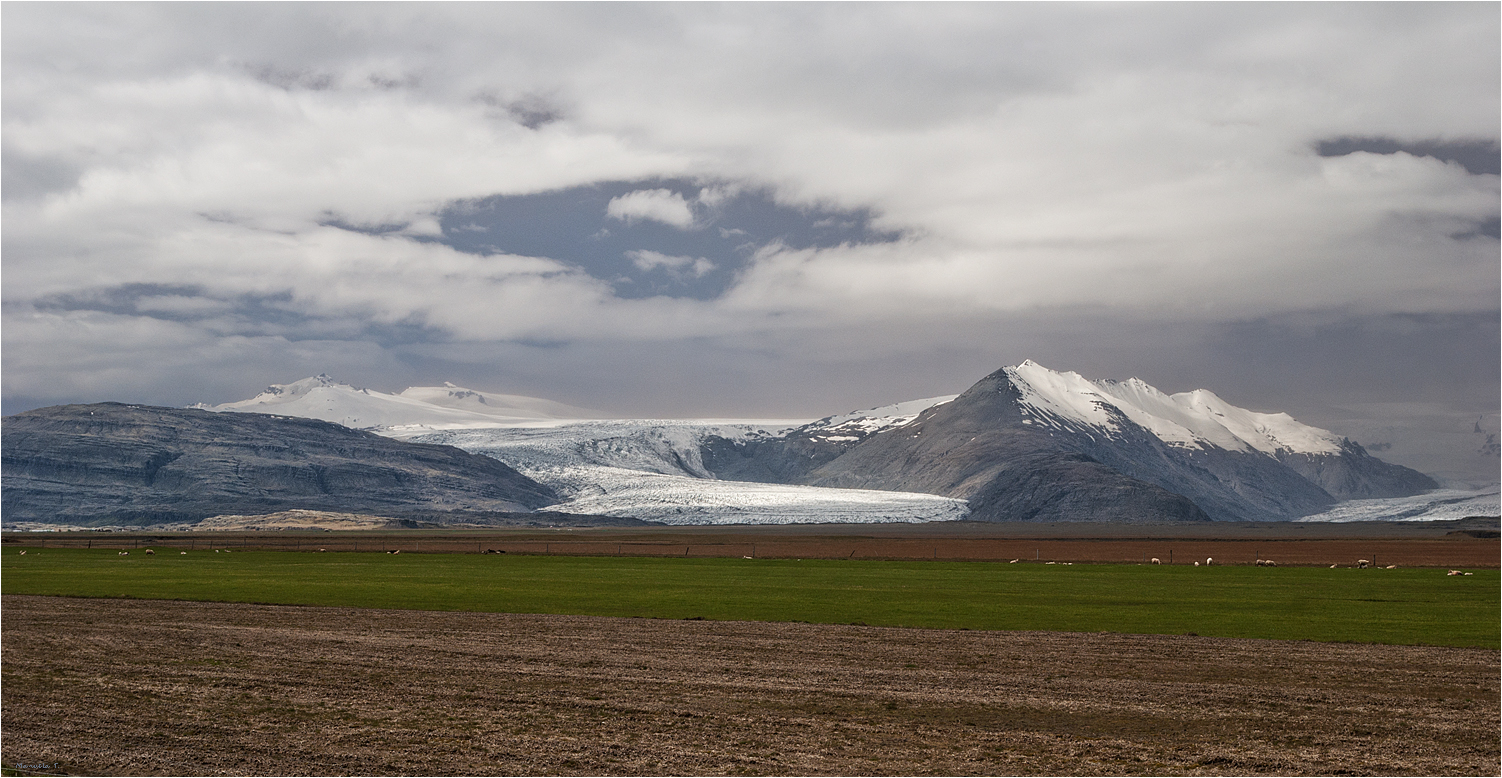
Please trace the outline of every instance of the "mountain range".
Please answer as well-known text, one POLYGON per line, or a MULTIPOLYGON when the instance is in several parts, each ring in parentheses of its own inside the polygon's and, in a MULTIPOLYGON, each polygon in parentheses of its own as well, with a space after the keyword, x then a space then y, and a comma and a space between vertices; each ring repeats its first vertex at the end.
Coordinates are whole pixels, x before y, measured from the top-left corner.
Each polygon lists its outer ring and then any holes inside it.
MULTIPOLYGON (((1350 440, 1279 413, 1257 413, 1231 405, 1206 389, 1168 395, 1137 379, 1101 382, 1027 362, 997 370, 960 394, 909 401, 815 420, 603 420, 600 414, 537 398, 483 393, 448 384, 388 394, 349 386, 324 375, 269 387, 251 400, 185 410, 135 408, 128 447, 169 433, 143 431, 152 424, 198 429, 201 447, 217 435, 227 439, 207 460, 263 466, 270 442, 289 434, 305 443, 319 436, 350 463, 374 454, 368 439, 385 440, 393 446, 426 443, 507 463, 506 490, 489 494, 469 479, 473 463, 451 463, 465 474, 437 480, 468 485, 456 492, 387 493, 386 510, 496 510, 501 505, 683 523, 825 521, 920 521, 963 517, 983 521, 1092 521, 1147 522, 1291 520, 1323 512, 1344 500, 1406 497, 1438 487, 1422 473, 1381 461, 1350 440), (333 429, 367 429, 364 447, 350 447, 333 429), (205 420, 217 416, 259 420, 217 430, 205 420), (338 423, 293 429, 291 416, 338 423)), ((120 471, 101 450, 26 452, 33 444, 12 432, 32 430, 39 416, 76 417, 82 412, 45 409, 5 419, 6 519, 13 520, 13 485, 42 473, 72 473, 74 481, 55 481, 51 501, 86 481, 80 473, 120 471)), ((267 475, 274 490, 201 491, 205 505, 219 498, 238 502, 233 512, 246 513, 251 494, 277 492, 280 508, 379 509, 377 498, 354 491, 298 494, 287 490, 280 475, 267 475)), ((153 454, 141 448, 124 468, 147 467, 153 454)), ((121 515, 151 512, 139 505, 116 510, 121 515)), ((223 475, 204 463, 206 483, 223 475)), ((169 474, 195 460, 169 462, 169 474)), ((108 502, 108 489, 95 495, 100 506, 108 502)))

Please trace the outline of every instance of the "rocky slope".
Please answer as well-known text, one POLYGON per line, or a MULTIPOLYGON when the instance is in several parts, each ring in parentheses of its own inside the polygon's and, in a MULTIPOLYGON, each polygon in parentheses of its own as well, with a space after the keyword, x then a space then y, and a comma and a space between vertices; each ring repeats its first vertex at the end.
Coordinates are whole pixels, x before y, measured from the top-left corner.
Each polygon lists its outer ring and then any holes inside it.
POLYGON ((0 427, 4 520, 91 524, 143 524, 195 520, 220 514, 258 514, 293 509, 337 510, 395 516, 445 516, 452 512, 497 513, 527 512, 557 502, 555 493, 497 460, 446 446, 407 443, 318 420, 256 414, 228 414, 194 410, 103 403, 44 408, 6 417, 0 427))

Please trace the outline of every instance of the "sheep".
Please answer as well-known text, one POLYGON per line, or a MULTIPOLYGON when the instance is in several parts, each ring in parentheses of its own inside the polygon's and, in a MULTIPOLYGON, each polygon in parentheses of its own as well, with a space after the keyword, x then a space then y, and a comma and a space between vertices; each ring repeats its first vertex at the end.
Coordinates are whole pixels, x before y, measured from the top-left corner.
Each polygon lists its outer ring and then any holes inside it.
POLYGON ((1255 560, 1255 566, 1265 566, 1265 560, 1259 558, 1255 560))
POLYGON ((1014 564, 1019 562, 1019 559, 1013 559, 1009 561, 1009 564, 1014 564))
POLYGON ((154 555, 154 550, 147 548, 144 553, 147 555, 154 555))
POLYGON ((1362 559, 1357 560, 1357 567, 1360 569, 1364 569, 1368 568, 1371 564, 1370 560, 1362 559))
POLYGON ((1277 567, 1277 563, 1272 560, 1264 560, 1265 566, 1270 567, 1277 567))
POLYGON ((118 555, 121 556, 128 556, 130 552, 126 551, 120 551, 118 555))
POLYGON ((24 555, 28 552, 24 549, 23 549, 19 551, 19 555, 24 555))
POLYGON ((1385 567, 1384 569, 1392 570, 1397 568, 1397 565, 1393 564, 1395 565, 1390 565, 1385 567))
POLYGON ((1158 558, 1154 557, 1155 558, 1151 558, 1150 563, 1154 565, 1160 565, 1162 561, 1158 558))
POLYGON ((1333 563, 1330 567, 1330 569, 1337 569, 1338 565, 1334 564, 1333 563))
POLYGON ((1462 571, 1456 570, 1451 570, 1447 572, 1447 576, 1458 576, 1463 575, 1462 571))
POLYGON ((318 551, 319 552, 321 553, 326 552, 326 549, 324 548, 319 548, 318 551))
POLYGON ((180 555, 187 555, 188 552, 184 551, 180 552, 180 555))
POLYGON ((1213 558, 1208 558, 1208 556, 1205 562, 1205 566, 1211 566, 1213 562, 1213 558))
POLYGON ((1200 566, 1200 563, 1198 561, 1194 561, 1193 564, 1193 566, 1198 567, 1200 566))

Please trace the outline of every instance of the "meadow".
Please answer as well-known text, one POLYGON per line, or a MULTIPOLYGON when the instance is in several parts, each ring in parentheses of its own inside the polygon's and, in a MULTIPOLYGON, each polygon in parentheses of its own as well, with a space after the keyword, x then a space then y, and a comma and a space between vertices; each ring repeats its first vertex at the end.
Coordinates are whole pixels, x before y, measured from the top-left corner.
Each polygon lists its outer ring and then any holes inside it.
POLYGON ((240 551, 119 555, 115 550, 38 549, 23 557, 8 553, 0 570, 0 586, 6 594, 22 594, 450 611, 782 622, 986 630, 1033 630, 1184 635, 1491 648, 1499 648, 1499 571, 1478 569, 1472 576, 1446 576, 1443 570, 1100 564, 1059 564, 920 561, 576 557, 516 555, 407 554, 240 551))

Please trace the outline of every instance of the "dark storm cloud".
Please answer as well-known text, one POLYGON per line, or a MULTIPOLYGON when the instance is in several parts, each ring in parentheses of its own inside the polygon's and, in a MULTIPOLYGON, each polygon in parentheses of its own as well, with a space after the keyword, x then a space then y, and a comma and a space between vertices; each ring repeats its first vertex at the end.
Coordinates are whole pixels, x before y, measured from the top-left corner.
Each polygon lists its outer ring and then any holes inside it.
POLYGON ((322 317, 309 315, 297 305, 291 293, 219 295, 200 285, 129 284, 40 297, 29 305, 36 312, 68 314, 90 313, 124 317, 138 317, 190 326, 233 337, 278 337, 289 342, 349 339, 365 341, 387 348, 406 344, 443 342, 447 333, 415 321, 390 322, 350 317, 322 317))

